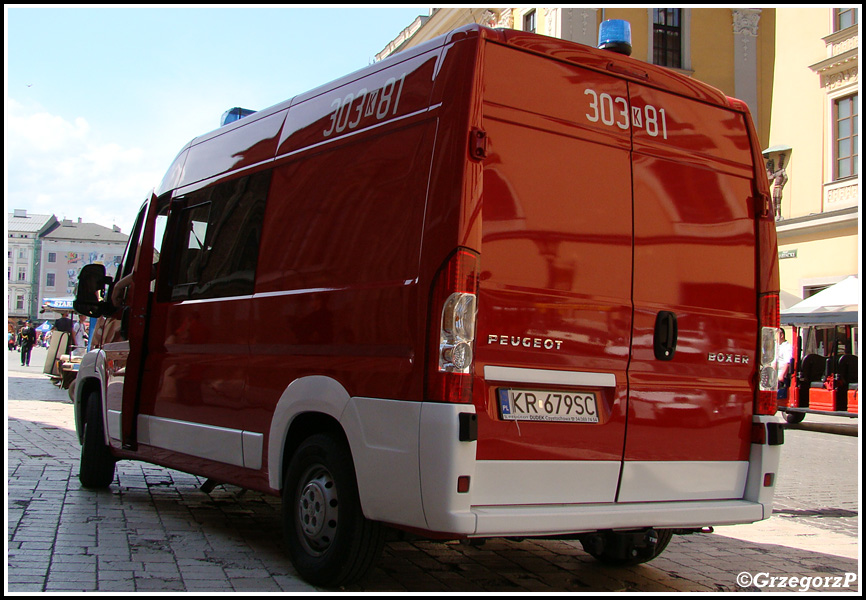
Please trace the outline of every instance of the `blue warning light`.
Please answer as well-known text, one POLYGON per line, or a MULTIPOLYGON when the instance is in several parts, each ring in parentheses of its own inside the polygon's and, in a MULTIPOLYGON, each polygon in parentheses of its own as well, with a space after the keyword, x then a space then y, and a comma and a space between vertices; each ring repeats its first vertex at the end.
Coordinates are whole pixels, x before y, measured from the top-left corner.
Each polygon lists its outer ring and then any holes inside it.
POLYGON ((632 52, 630 23, 624 20, 612 19, 603 21, 600 25, 599 30, 599 37, 598 48, 604 49, 624 54, 628 56, 632 52))

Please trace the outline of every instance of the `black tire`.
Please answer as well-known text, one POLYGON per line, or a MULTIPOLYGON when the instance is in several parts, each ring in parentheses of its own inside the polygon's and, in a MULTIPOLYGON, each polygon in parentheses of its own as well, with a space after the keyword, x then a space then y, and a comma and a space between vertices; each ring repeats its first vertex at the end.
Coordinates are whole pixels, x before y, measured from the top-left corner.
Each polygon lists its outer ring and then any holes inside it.
POLYGON ((384 541, 384 528, 380 523, 368 520, 361 509, 353 463, 349 449, 342 441, 326 434, 316 434, 305 440, 293 455, 287 470, 283 488, 283 511, 284 532, 289 554, 298 573, 309 583, 327 587, 335 587, 348 584, 364 577, 380 556, 384 541))
POLYGON ((805 419, 806 413, 800 412, 787 412, 785 417, 788 424, 796 424, 801 423, 805 419))
POLYGON ((107 488, 114 480, 116 460, 112 455, 108 446, 105 442, 101 399, 99 393, 93 392, 88 396, 85 411, 85 423, 80 462, 79 479, 83 487, 94 489, 100 489, 107 488))
POLYGON ((643 547, 637 547, 633 549, 633 555, 629 557, 623 557, 610 550, 616 547, 616 537, 623 534, 612 532, 603 533, 603 542, 599 552, 593 544, 583 544, 585 550, 597 560, 605 564, 616 566, 627 566, 636 565, 648 562, 658 557, 665 549, 673 537, 673 530, 669 529, 655 529, 656 541, 643 547))

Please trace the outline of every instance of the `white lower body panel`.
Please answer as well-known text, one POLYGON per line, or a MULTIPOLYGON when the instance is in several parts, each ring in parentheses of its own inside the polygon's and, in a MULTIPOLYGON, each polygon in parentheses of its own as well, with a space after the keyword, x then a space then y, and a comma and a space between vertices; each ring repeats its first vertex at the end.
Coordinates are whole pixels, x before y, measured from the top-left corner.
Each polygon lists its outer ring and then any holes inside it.
POLYGON ((696 461, 574 461, 477 461, 472 487, 472 505, 517 504, 569 504, 617 502, 641 502, 742 499, 749 467, 749 462, 696 461))
POLYGON ((743 497, 750 462, 743 461, 625 461, 623 465, 622 477, 617 498, 618 502, 646 502, 680 500, 703 500, 738 499, 743 497))
POLYGON ((472 505, 494 505, 506 503, 516 505, 598 503, 611 502, 615 500, 621 465, 621 461, 477 461, 471 485, 472 505))
MULTIPOLYGON (((143 415, 137 415, 137 438, 140 443, 150 446, 231 465, 260 470, 262 463, 263 434, 258 433, 179 420, 143 415)), ((118 442, 121 438, 121 412, 113 410, 107 410, 108 437, 118 442)))

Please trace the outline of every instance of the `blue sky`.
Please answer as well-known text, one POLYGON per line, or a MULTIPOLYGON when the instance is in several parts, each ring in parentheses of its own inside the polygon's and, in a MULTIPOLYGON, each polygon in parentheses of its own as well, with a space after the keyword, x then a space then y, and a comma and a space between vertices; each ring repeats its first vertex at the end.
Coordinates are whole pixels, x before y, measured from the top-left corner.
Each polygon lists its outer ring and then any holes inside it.
POLYGON ((32 7, 5 7, 6 41, 5 184, 7 213, 15 208, 110 226, 117 225, 127 234, 138 209, 150 190, 158 184, 176 154, 190 139, 218 127, 221 114, 233 106, 262 109, 371 64, 378 53, 420 14, 427 14, 427 7, 248 7, 140 7, 32 7))

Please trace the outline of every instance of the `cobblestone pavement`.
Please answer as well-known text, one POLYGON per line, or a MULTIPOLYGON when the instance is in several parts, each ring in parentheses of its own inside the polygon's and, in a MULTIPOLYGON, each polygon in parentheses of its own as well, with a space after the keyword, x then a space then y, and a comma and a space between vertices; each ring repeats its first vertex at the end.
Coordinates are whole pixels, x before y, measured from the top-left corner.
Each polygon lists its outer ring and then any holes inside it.
MULTIPOLYGON (((6 591, 21 593, 75 591, 134 592, 322 592, 299 579, 283 551, 279 499, 231 486, 218 486, 210 493, 201 492, 202 478, 131 460, 118 462, 116 481, 105 491, 83 490, 77 479, 79 448, 72 421, 72 407, 66 392, 53 387, 38 367, 19 369, 17 364, 7 367, 7 553, 6 591)), ((666 551, 650 564, 624 568, 603 567, 586 554, 578 542, 545 540, 492 540, 479 547, 459 543, 391 542, 370 577, 345 592, 552 592, 797 591, 818 589, 859 592, 859 438, 801 430, 787 431, 774 517, 756 524, 716 528, 716 533, 676 536, 666 551)), ((31 364, 41 364, 36 353, 31 364)))
MULTIPOLYGON (((794 519, 818 528, 854 536, 858 535, 859 517, 860 449, 859 436, 835 435, 809 430, 809 426, 821 421, 821 416, 810 415, 804 429, 787 430, 774 505, 774 515, 787 520, 794 519)), ((848 428, 857 427, 850 419, 846 423, 839 419, 848 428)), ((825 423, 833 419, 824 418, 825 423)))

